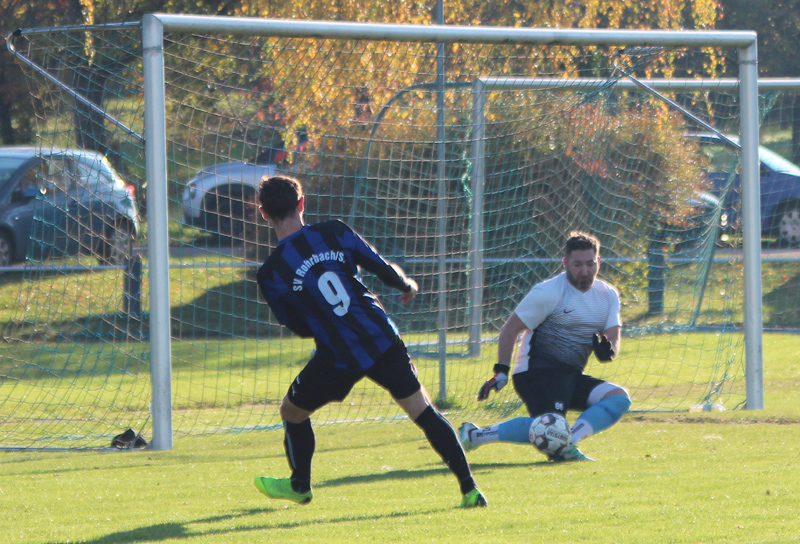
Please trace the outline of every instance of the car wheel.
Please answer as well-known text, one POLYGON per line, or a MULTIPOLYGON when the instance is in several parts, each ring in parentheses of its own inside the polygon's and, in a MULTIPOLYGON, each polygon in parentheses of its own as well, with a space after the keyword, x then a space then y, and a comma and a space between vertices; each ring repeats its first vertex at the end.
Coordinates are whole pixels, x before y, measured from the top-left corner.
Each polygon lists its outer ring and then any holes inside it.
POLYGON ((12 244, 9 235, 6 233, 0 233, 0 266, 9 266, 12 261, 12 244))
POLYGON ((227 191, 212 195, 212 208, 217 217, 217 228, 219 236, 223 240, 234 243, 243 241, 247 222, 251 214, 250 209, 254 196, 253 192, 243 187, 233 187, 227 191))
POLYGON ((118 265, 123 264, 125 260, 131 257, 133 252, 135 237, 135 233, 132 226, 129 221, 123 219, 117 221, 111 228, 107 229, 104 237, 100 242, 100 250, 98 253, 98 260, 101 264, 118 265))
POLYGON ((795 247, 800 246, 800 203, 788 203, 781 206, 779 210, 775 215, 773 222, 774 228, 778 243, 783 246, 795 247))

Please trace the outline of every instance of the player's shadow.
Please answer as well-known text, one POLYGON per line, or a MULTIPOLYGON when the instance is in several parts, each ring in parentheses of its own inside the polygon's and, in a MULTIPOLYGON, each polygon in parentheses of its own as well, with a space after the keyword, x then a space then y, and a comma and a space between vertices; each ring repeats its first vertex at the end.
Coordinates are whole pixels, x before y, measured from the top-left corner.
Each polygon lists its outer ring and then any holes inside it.
MULTIPOLYGON (((358 516, 345 515, 337 518, 317 518, 300 521, 291 521, 279 524, 269 524, 268 519, 262 524, 252 524, 217 529, 213 528, 203 528, 202 524, 219 523, 229 523, 233 519, 265 514, 283 510, 283 508, 266 508, 262 509, 250 509, 190 521, 154 524, 124 531, 115 532, 89 540, 80 540, 85 544, 124 544, 151 543, 165 541, 176 541, 180 539, 195 539, 200 536, 239 534, 252 532, 258 541, 270 539, 264 532, 278 529, 282 530, 311 525, 317 526, 370 521, 379 521, 388 517, 394 518, 420 516, 428 516, 448 510, 447 508, 430 509, 413 511, 399 511, 358 516)), ((52 541, 46 544, 65 544, 66 541, 52 541)))
MULTIPOLYGON (((439 468, 412 470, 401 469, 388 471, 383 473, 364 474, 331 479, 315 484, 314 488, 366 483, 391 480, 404 480, 425 478, 436 475, 447 475, 452 473, 447 467, 443 466, 439 468)), ((553 465, 546 460, 541 461, 497 463, 470 463, 473 472, 477 473, 504 468, 536 467, 553 465)))

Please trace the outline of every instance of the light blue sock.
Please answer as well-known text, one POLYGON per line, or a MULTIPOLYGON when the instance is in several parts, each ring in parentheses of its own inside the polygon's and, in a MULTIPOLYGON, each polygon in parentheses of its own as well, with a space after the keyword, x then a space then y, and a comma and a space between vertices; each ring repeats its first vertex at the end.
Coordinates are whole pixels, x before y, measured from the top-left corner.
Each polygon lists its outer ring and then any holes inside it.
POLYGON ((530 444, 529 431, 533 418, 527 417, 520 417, 498 424, 499 431, 498 438, 500 442, 508 442, 530 444))
POLYGON ((629 409, 631 405, 631 399, 626 395, 612 395, 596 403, 581 414, 576 421, 572 429, 572 442, 576 443, 587 437, 607 429, 617 422, 629 409))

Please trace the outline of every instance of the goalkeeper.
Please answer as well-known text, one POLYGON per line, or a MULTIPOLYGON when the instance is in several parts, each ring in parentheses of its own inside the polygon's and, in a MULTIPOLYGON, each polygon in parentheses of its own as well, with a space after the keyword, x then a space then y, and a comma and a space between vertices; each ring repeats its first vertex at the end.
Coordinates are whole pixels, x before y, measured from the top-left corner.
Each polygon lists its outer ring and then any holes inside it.
POLYGON ((461 507, 487 506, 485 498, 477 488, 464 452, 453 427, 431 404, 394 324, 374 295, 360 281, 359 266, 373 273, 384 283, 402 292, 401 301, 410 302, 418 292, 417 284, 396 265, 387 262, 373 248, 343 222, 334 220, 306 226, 303 219, 305 200, 300 182, 291 177, 273 176, 262 180, 259 193, 260 212, 276 231, 278 244, 257 273, 258 285, 278 321, 300 337, 314 337, 316 346, 315 353, 290 386, 281 404, 280 413, 284 423, 284 447, 292 472, 290 478, 255 477, 255 485, 265 496, 306 504, 312 500, 311 467, 316 443, 310 417, 315 411, 329 403, 343 401, 357 381, 367 377, 388 391, 409 416, 424 432, 430 443, 459 481, 462 495, 461 507))
POLYGON ((512 364, 511 360, 517 338, 522 334, 513 371, 513 387, 524 402, 531 417, 520 417, 481 430, 468 421, 459 428, 459 437, 466 451, 489 442, 509 442, 530 444, 529 429, 534 417, 551 411, 565 416, 567 410, 582 411, 572 427, 570 444, 551 460, 556 461, 592 461, 576 447, 580 441, 613 425, 630 409, 631 401, 626 390, 621 386, 595 378, 583 373, 591 352, 602 363, 611 361, 620 350, 620 304, 618 292, 613 286, 597 278, 600 262, 600 243, 594 236, 575 231, 570 234, 565 244, 564 272, 534 286, 507 320, 499 334, 497 363, 494 367, 495 375, 480 388, 477 400, 485 400, 492 390, 498 391, 506 385, 512 364))

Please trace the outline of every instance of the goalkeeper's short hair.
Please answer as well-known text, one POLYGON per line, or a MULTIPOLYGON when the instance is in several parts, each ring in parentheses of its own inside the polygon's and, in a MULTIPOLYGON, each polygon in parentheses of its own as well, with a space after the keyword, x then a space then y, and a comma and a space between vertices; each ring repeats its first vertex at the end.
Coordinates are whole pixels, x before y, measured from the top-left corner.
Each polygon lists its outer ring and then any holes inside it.
POLYGON ((592 249, 598 254, 600 250, 600 242, 596 237, 581 231, 571 231, 565 243, 565 257, 568 257, 572 251, 592 249))

